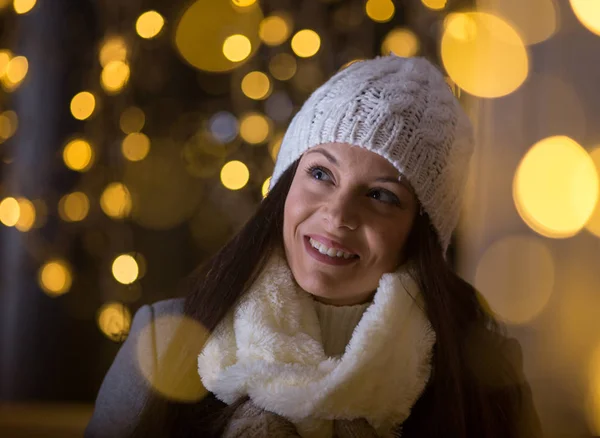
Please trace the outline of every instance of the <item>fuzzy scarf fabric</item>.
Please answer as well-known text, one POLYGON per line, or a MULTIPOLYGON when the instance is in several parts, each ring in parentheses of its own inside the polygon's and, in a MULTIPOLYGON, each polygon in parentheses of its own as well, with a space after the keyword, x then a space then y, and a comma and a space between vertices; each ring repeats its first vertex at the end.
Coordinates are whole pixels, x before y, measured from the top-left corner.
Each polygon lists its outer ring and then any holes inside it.
POLYGON ((422 309, 421 298, 418 286, 405 266, 394 273, 383 274, 372 303, 361 318, 343 355, 339 359, 325 356, 321 340, 320 327, 312 296, 298 287, 284 257, 278 253, 270 259, 257 279, 233 310, 215 329, 198 358, 198 372, 205 387, 223 402, 229 404, 247 395, 256 406, 290 420, 303 438, 332 438, 334 419, 350 420, 364 418, 383 437, 391 436, 393 429, 404 421, 425 387, 431 372, 430 360, 435 335, 422 309))

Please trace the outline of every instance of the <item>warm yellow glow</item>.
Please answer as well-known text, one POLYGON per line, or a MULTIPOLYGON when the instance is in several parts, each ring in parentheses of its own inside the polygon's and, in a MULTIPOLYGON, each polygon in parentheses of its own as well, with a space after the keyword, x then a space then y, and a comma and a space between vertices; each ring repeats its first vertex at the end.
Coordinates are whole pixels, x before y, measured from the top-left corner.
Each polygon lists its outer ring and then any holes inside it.
POLYGON ((4 9, 12 3, 12 0, 0 0, 0 10, 4 9))
POLYGON ((284 134, 281 132, 273 136, 273 137, 270 141, 268 147, 270 155, 272 158, 274 162, 275 162, 282 142, 284 134))
POLYGON ((91 166, 93 162, 94 154, 92 147, 87 141, 80 139, 75 139, 68 143, 63 150, 63 159, 68 168, 73 170, 83 172, 88 170, 91 166))
POLYGON ((222 184, 227 188, 231 190, 238 190, 244 187, 247 183, 249 179, 249 171, 246 165, 240 161, 234 160, 225 164, 221 170, 220 176, 222 184))
POLYGON ((35 5, 37 0, 14 0, 13 5, 14 9, 17 14, 24 14, 32 10, 35 5))
POLYGON ((368 17, 372 19, 373 21, 382 23, 390 21, 394 15, 395 9, 393 2, 390 0, 368 0, 365 6, 365 10, 368 17))
POLYGON ((123 38, 118 36, 113 36, 108 38, 104 41, 100 50, 99 58, 102 66, 105 67, 111 62, 116 61, 125 62, 127 59, 128 51, 127 46, 123 38))
POLYGON ((261 189, 263 198, 266 197, 269 191, 270 181, 271 183, 271 177, 268 177, 264 182, 261 189))
POLYGON ((555 267, 552 255, 545 243, 540 239, 527 236, 510 236, 498 241, 488 248, 480 260, 477 267, 474 285, 486 299, 493 312, 501 319, 508 323, 515 324, 523 324, 529 322, 541 313, 547 304, 553 291, 555 274, 555 267))
POLYGON ((137 262, 131 255, 127 254, 123 254, 115 258, 112 265, 112 271, 113 275, 117 281, 123 284, 130 284, 134 282, 138 277, 139 272, 139 268, 137 262))
POLYGON ((85 120, 91 116, 95 108, 95 98, 93 94, 89 92, 85 91, 79 93, 72 98, 70 107, 72 115, 79 120, 85 120))
POLYGON ((17 114, 13 111, 6 111, 0 115, 0 143, 9 138, 13 136, 16 131, 18 127, 18 119, 17 114))
POLYGON ((83 192, 73 192, 62 197, 59 203, 59 214, 62 219, 69 222, 75 222, 82 221, 89 214, 90 203, 88 198, 83 192))
POLYGON ((600 344, 593 350, 588 368, 589 383, 587 400, 586 401, 586 415, 591 434, 595 436, 600 434, 600 344))
POLYGON ((230 0, 221 1, 199 1, 191 2, 176 26, 175 43, 180 54, 189 64, 200 70, 211 72, 226 72, 234 69, 254 55, 261 44, 258 29, 263 16, 260 4, 242 8, 233 4, 230 0))
POLYGON ((136 30, 139 36, 146 39, 151 39, 158 35, 162 29, 164 25, 165 21, 162 15, 155 11, 149 11, 140 15, 136 22, 136 30))
POLYGON ((241 88, 244 94, 251 99, 260 100, 266 99, 271 93, 271 83, 267 75, 258 71, 253 71, 244 76, 241 83, 241 88))
POLYGON ((240 62, 246 59, 250 55, 252 48, 250 40, 244 35, 235 34, 226 38, 223 44, 223 54, 229 61, 234 62, 240 62))
POLYGON ((272 76, 277 79, 283 81, 288 80, 292 78, 296 72, 297 68, 296 58, 288 53, 279 53, 272 58, 269 63, 269 70, 272 76))
POLYGON ((291 31, 290 18, 279 15, 272 15, 265 18, 261 21, 259 28, 259 36, 264 43, 271 46, 276 46, 282 44, 289 38, 291 31))
POLYGON ((70 266, 63 260, 51 260, 42 266, 38 274, 38 280, 39 284, 46 294, 52 297, 60 296, 68 292, 72 283, 72 276, 70 266))
POLYGON ((576 141, 564 136, 557 136, 544 139, 534 145, 522 160, 516 172, 513 184, 513 198, 519 214, 529 227, 543 236, 554 238, 566 238, 577 234, 585 225, 592 215, 598 199, 599 186, 598 173, 590 156, 576 141))
POLYGON ((0 77, 1 77, 5 74, 7 66, 12 58, 12 53, 8 50, 0 50, 0 77))
POLYGON ((129 107, 121 114, 120 121, 120 125, 121 129, 124 133, 128 134, 141 131, 143 129, 145 122, 145 115, 143 111, 139 108, 135 107, 129 107))
POLYGON ((19 216, 18 220, 15 225, 18 230, 22 232, 26 232, 30 230, 33 226, 35 222, 36 218, 36 211, 33 203, 25 198, 19 198, 17 199, 19 206, 19 216))
POLYGON ((117 342, 121 342, 125 340, 129 332, 132 320, 131 311, 123 304, 115 302, 110 302, 103 305, 99 310, 97 314, 97 322, 99 328, 103 334, 113 341, 117 342))
POLYGON ((11 227, 16 225, 19 219, 20 213, 20 207, 19 203, 16 199, 12 197, 4 198, 0 203, 0 222, 6 226, 11 227))
POLYGON ((428 8, 434 10, 441 10, 445 8, 446 6, 447 0, 422 0, 422 3, 428 8))
POLYGON ((131 196, 126 186, 120 183, 112 183, 106 187, 100 198, 100 205, 105 214, 114 218, 124 218, 130 214, 132 206, 131 196))
POLYGON ((125 137, 122 143, 122 153, 128 160, 133 161, 139 161, 143 159, 148 155, 150 148, 150 140, 145 134, 141 133, 131 133, 125 137))
MULTIPOLYGON (((594 211, 585 226, 588 231, 592 233, 598 237, 600 237, 600 198, 597 203, 594 211)), ((599 176, 600 174, 600 146, 590 152, 590 156, 596 167, 596 170, 599 176)))
POLYGON ((23 56, 16 56, 10 60, 6 68, 5 76, 9 83, 14 85, 18 84, 23 81, 26 76, 28 72, 29 66, 27 58, 23 56))
POLYGON ((101 83, 104 90, 110 93, 115 93, 121 90, 127 84, 130 74, 130 69, 127 64, 121 61, 111 61, 103 68, 101 76, 101 83))
POLYGON ((310 57, 314 55, 318 52, 321 43, 319 35, 314 31, 310 29, 304 29, 299 31, 294 35, 292 39, 291 44, 292 49, 297 56, 305 58, 310 57))
POLYGON ((240 7, 247 7, 255 4, 256 2, 256 0, 232 0, 232 2, 235 6, 240 7))
POLYGON ((574 13, 579 20, 587 29, 600 36, 600 1, 596 0, 569 0, 574 13))
POLYGON ((441 52, 442 60, 448 74, 458 86, 469 93, 480 97, 493 98, 503 96, 513 92, 524 82, 527 77, 529 69, 528 53, 520 36, 510 24, 498 17, 487 13, 471 12, 450 14, 447 18, 441 44, 441 52))
POLYGON ((268 119, 260 113, 247 113, 240 118, 240 136, 247 142, 251 144, 258 144, 264 142, 268 137, 270 133, 270 124, 268 119))
POLYGON ((391 52, 398 56, 405 57, 411 57, 417 54, 420 46, 418 38, 411 30, 404 28, 395 28, 386 35, 381 47, 381 51, 383 55, 389 55, 391 52))

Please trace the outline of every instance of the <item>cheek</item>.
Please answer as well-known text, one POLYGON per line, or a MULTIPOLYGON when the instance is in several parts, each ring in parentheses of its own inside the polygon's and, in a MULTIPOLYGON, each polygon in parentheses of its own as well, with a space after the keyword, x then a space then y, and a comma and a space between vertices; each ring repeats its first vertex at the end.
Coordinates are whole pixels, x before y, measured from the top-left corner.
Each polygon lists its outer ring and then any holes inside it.
POLYGON ((386 270, 394 270, 402 260, 405 245, 412 227, 413 220, 408 218, 404 218, 378 226, 370 235, 371 245, 376 251, 382 265, 384 265, 386 270))

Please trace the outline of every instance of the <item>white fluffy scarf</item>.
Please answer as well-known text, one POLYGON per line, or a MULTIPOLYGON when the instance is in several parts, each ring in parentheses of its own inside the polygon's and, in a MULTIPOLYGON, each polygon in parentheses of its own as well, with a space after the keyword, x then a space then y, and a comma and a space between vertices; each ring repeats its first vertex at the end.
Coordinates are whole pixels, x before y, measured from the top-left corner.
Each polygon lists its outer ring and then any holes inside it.
POLYGON ((227 405, 246 395, 259 407, 282 416, 293 422, 302 438, 330 438, 332 434, 332 419, 365 418, 380 436, 390 436, 393 429, 406 419, 429 379, 431 351, 436 337, 420 305, 419 288, 404 266, 396 272, 383 275, 373 301, 360 320, 344 353, 340 358, 330 358, 325 355, 321 340, 320 327, 312 297, 297 285, 284 257, 273 256, 252 286, 232 312, 217 326, 198 358, 198 370, 204 386, 227 405))

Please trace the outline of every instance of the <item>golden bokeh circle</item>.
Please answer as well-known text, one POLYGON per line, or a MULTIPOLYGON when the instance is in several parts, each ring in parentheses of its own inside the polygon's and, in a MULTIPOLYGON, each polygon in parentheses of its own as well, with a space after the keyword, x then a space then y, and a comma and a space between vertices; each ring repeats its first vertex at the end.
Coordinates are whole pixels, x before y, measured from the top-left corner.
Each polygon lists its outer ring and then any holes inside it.
POLYGON ((292 49, 297 56, 304 58, 314 56, 319 51, 321 43, 320 37, 317 32, 311 29, 302 29, 295 34, 292 38, 291 45, 292 49))
POLYGON ((96 104, 95 96, 90 92, 84 91, 77 94, 72 98, 70 106, 71 112, 74 118, 80 120, 84 120, 88 118, 93 114, 96 104))
POLYGON ((393 18, 395 11, 395 6, 391 0, 368 0, 365 5, 365 11, 368 17, 374 21, 380 23, 384 23, 389 21, 393 18))
MULTIPOLYGON (((600 199, 599 199, 593 212, 585 226, 587 230, 596 236, 600 238, 600 199)), ((589 153, 590 156, 596 167, 598 175, 600 175, 600 147, 597 147, 589 153)))
POLYGON ((271 82, 265 73, 258 71, 252 71, 245 75, 241 82, 241 88, 243 93, 248 97, 255 100, 265 100, 271 93, 272 89, 271 82))
POLYGON ((381 46, 381 51, 382 55, 388 55, 392 53, 398 56, 405 57, 411 57, 416 55, 421 47, 417 36, 412 30, 398 27, 391 30, 384 39, 381 46))
POLYGON ((162 15, 156 11, 151 10, 144 13, 139 16, 136 22, 136 31, 141 38, 150 39, 156 37, 161 31, 165 23, 165 21, 162 15))
POLYGON ((131 213, 132 205, 132 201, 130 192, 124 184, 117 182, 108 185, 103 192, 100 199, 100 205, 105 214, 113 218, 119 219, 126 217, 131 213))
POLYGON ((584 27, 596 35, 600 35, 600 2, 597 0, 570 0, 571 7, 575 15, 584 27))
POLYGON ((63 160, 68 168, 80 172, 85 172, 92 166, 94 158, 94 152, 90 143, 82 139, 74 139, 65 146, 63 150, 63 160))
POLYGON ((134 282, 138 279, 139 273, 139 267, 135 259, 131 255, 127 254, 122 254, 115 258, 112 264, 112 273, 115 279, 120 283, 128 285, 134 282))
POLYGON ((38 283, 47 295, 54 297, 62 295, 68 292, 72 284, 72 275, 70 266, 66 261, 59 259, 54 260, 50 260, 41 267, 38 273, 38 283))
POLYGON ((244 187, 248 182, 250 174, 247 166, 241 161, 234 160, 225 164, 221 170, 220 177, 223 185, 230 190, 238 190, 244 187))
POLYGON ((90 207, 90 203, 88 197, 82 192, 73 192, 62 197, 59 203, 59 207, 58 209, 60 217, 67 222, 76 222, 81 221, 87 217, 90 207))
POLYGON ((132 319, 131 313, 127 307, 124 304, 116 302, 107 302, 97 311, 97 323, 99 328, 104 335, 111 340, 117 342, 121 342, 125 340, 130 330, 132 319))
POLYGON ((8 197, 3 199, 0 203, 0 222, 7 227, 11 227, 16 225, 19 219, 20 215, 20 206, 18 200, 12 197, 8 197))

